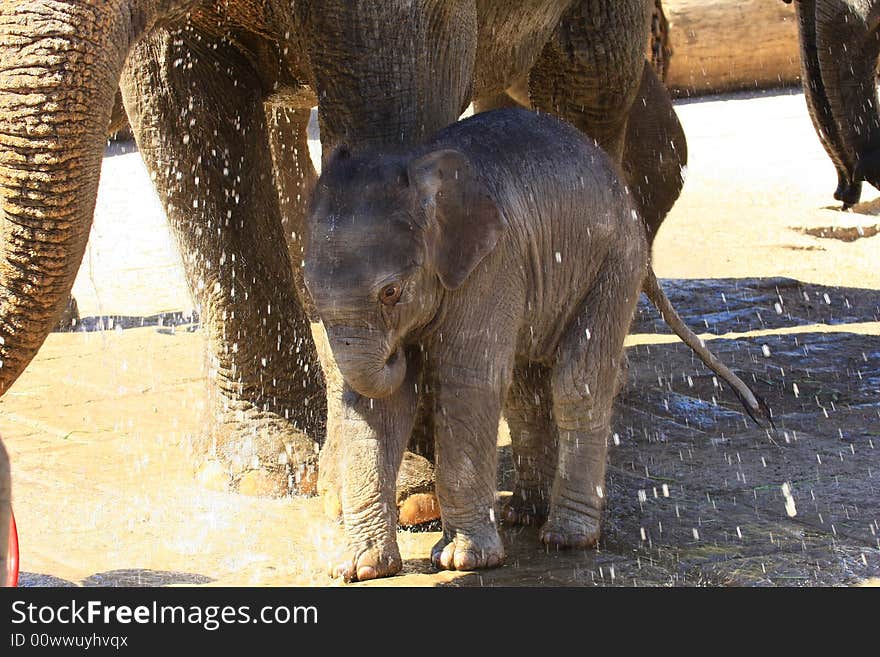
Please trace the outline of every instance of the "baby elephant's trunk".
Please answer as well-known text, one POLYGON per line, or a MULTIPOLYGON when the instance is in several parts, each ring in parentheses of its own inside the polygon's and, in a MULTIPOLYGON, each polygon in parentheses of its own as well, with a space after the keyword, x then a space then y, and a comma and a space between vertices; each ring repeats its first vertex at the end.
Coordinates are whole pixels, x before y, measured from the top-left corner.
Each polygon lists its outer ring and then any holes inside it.
POLYGON ((382 338, 374 335, 336 329, 328 329, 328 335, 333 356, 345 381, 358 393, 366 397, 378 399, 387 397, 394 393, 402 383, 406 374, 406 359, 402 349, 388 346, 382 338))
POLYGON ((643 291, 658 310, 666 323, 697 355, 707 366, 731 386, 751 418, 760 425, 758 417, 763 418, 773 426, 771 411, 764 401, 759 397, 735 374, 710 351, 699 337, 691 331, 678 314, 660 286, 652 268, 648 267, 648 273, 643 284, 643 291))

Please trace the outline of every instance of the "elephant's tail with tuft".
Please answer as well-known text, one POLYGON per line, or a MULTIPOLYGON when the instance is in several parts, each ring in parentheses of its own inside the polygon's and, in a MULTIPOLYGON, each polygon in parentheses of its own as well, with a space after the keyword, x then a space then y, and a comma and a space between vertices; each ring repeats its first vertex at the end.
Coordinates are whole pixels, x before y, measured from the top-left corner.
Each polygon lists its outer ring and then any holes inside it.
POLYGON ((760 426, 759 417, 765 420, 773 427, 772 412, 765 402, 758 396, 732 371, 711 352, 704 343, 682 320, 661 287, 651 266, 649 266, 646 278, 643 283, 643 290, 648 298, 657 309, 666 323, 684 343, 688 345, 707 367, 713 371, 731 386, 750 417, 760 426))

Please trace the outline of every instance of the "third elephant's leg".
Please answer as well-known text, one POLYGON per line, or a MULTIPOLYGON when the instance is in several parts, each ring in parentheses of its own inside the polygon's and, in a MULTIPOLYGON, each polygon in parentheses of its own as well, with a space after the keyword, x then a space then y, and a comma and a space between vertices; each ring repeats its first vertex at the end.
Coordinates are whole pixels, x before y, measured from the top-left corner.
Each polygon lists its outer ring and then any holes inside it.
POLYGON ((199 308, 209 345, 212 419, 197 449, 202 457, 219 459, 231 485, 252 493, 283 493, 289 488, 306 492, 314 487, 318 437, 322 433, 325 414, 324 386, 306 316, 296 295, 273 181, 262 89, 254 71, 232 45, 218 41, 215 48, 205 48, 205 37, 192 32, 159 30, 136 46, 128 60, 121 84, 129 116, 147 167, 155 182, 182 253, 189 285, 199 308))
MULTIPOLYGON (((853 182, 864 180, 880 189, 880 101, 877 96, 876 70, 880 46, 880 3, 867 0, 828 0, 815 3, 816 58, 818 62, 827 105, 837 130, 829 135, 843 146, 842 164, 847 160, 854 161, 853 182)), ((802 3, 801 15, 810 8, 810 3, 802 3)))
POLYGON ((552 413, 552 396, 550 384, 551 369, 537 364, 520 364, 515 368, 512 381, 504 407, 504 412, 510 432, 516 477, 515 487, 511 498, 502 509, 502 520, 507 523, 528 525, 545 520, 549 507, 551 486, 556 469, 557 453, 557 432, 552 413))
POLYGON ((834 164, 837 173, 838 183, 833 197, 848 206, 858 203, 861 193, 861 183, 853 180, 855 161, 854 155, 847 152, 830 107, 827 92, 820 68, 816 29, 816 0, 802 0, 795 4, 797 14, 801 57, 802 80, 808 112, 817 133, 824 148, 834 164))

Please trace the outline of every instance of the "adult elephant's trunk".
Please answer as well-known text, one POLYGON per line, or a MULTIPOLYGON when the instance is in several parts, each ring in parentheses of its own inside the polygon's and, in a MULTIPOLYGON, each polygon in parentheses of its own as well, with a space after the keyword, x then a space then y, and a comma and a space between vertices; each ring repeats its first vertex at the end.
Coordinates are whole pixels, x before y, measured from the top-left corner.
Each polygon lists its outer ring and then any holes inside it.
POLYGON ((847 205, 855 204, 860 199, 861 183, 854 181, 855 159, 854 154, 847 152, 832 112, 820 67, 816 37, 816 0, 802 0, 795 3, 798 21, 803 86, 809 114, 822 144, 834 164, 838 177, 838 184, 834 197, 847 205))
POLYGON ((839 0, 816 1, 815 11, 817 55, 829 107, 846 153, 854 162, 854 182, 865 180, 880 189, 880 118, 875 79, 877 60, 880 49, 877 30, 878 17, 874 2, 858 2, 839 0))
POLYGON ((69 0, 0 0, 0 253, 0 394, 5 393, 37 352, 65 306, 87 242, 95 205, 102 157, 116 87, 130 44, 147 26, 154 9, 142 10, 154 3, 119 0, 92 2, 69 0))
POLYGON ((398 148, 416 143, 457 119, 471 101, 478 26, 475 1, 471 0, 411 0, 407 2, 352 2, 348 0, 323 0, 313 3, 295 3, 294 12, 300 14, 309 33, 323 36, 310 41, 310 59, 320 100, 319 108, 321 139, 325 154, 329 154, 337 144, 344 143, 356 150, 367 147, 398 148))

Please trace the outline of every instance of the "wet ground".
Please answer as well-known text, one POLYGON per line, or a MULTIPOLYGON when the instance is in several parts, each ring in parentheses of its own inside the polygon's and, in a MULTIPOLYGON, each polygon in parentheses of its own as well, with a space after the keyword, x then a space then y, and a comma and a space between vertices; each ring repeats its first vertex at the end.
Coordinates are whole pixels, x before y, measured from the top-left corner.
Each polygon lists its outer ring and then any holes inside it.
MULTIPOLYGON (((674 305, 726 363, 752 384, 773 409, 776 431, 758 428, 742 414, 738 403, 642 303, 629 339, 629 385, 619 398, 610 460, 606 528, 598 550, 549 553, 538 545, 535 529, 504 529, 508 560, 502 569, 478 573, 436 573, 426 559, 437 531, 399 532, 405 566, 403 575, 367 585, 781 585, 808 586, 876 583, 880 578, 880 243, 877 193, 868 188, 858 213, 831 211, 834 174, 811 128, 801 95, 771 94, 754 98, 732 97, 678 106, 691 151, 688 185, 655 244, 656 268, 674 305)), ((107 158, 96 230, 78 283, 82 315, 131 316, 105 331, 53 334, 23 377, 0 402, 0 429, 13 459, 15 507, 21 540, 22 585, 334 585, 324 572, 341 546, 341 529, 323 518, 320 499, 258 499, 211 491, 193 480, 189 445, 202 426, 204 379, 201 331, 186 318, 188 300, 174 253, 134 153, 107 158), (173 311, 162 326, 140 326, 140 318, 173 311), (121 232, 129 236, 123 248, 114 239, 121 232)), ((501 495, 511 487, 512 465, 508 441, 501 433, 499 476, 501 495)))

